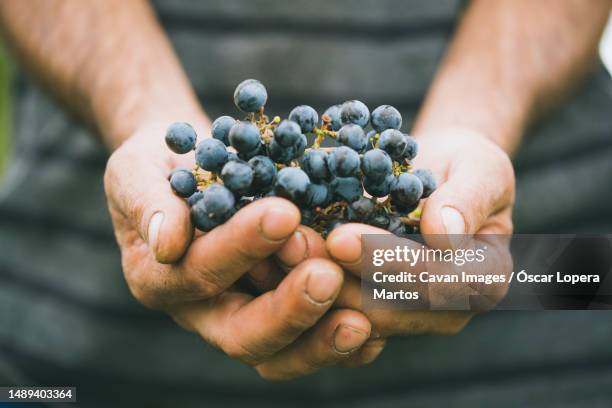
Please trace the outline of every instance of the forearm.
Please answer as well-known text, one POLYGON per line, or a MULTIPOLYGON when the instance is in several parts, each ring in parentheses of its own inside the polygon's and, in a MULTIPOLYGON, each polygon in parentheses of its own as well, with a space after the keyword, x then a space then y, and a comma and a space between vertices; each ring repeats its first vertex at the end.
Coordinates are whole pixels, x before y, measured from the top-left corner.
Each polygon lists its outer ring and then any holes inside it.
POLYGON ((434 81, 415 125, 415 134, 425 134, 441 128, 456 127, 468 128, 491 138, 507 152, 512 153, 518 145, 525 126, 538 115, 562 99, 563 95, 587 73, 597 59, 597 46, 609 12, 610 0, 553 0, 475 0, 470 4, 434 81))
POLYGON ((30 72, 75 112, 95 125, 110 148, 115 148, 137 128, 148 122, 190 120, 200 127, 207 126, 207 120, 200 110, 194 93, 165 35, 158 24, 148 2, 141 0, 124 1, 120 0, 32 0, 0 2, 0 18, 7 38, 30 72))

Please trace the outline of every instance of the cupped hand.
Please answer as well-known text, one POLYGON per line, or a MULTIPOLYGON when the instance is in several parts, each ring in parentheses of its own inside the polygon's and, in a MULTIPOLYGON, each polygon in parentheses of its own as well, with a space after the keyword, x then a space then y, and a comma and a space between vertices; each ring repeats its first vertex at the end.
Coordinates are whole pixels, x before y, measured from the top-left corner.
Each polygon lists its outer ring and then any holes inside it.
POLYGON ((166 311, 184 328, 199 333, 203 339, 219 348, 230 356, 255 367, 262 376, 269 379, 287 379, 310 373, 326 366, 334 365, 353 356, 369 338, 371 326, 367 318, 358 311, 346 309, 329 310, 339 294, 344 279, 342 269, 334 263, 320 257, 325 256, 324 241, 312 230, 300 226, 299 210, 289 201, 278 198, 261 199, 241 209, 228 222, 208 233, 195 236, 187 203, 172 192, 167 179, 169 172, 177 166, 191 167, 193 155, 179 156, 168 151, 163 142, 166 124, 161 126, 151 125, 138 131, 114 152, 108 162, 104 180, 108 203, 122 257, 122 264, 126 280, 133 295, 146 306, 166 311), (265 293, 257 297, 239 289, 239 282, 245 279, 265 293), (274 278, 284 273, 288 275, 273 282, 274 278))
MULTIPOLYGON (((495 234, 499 236, 506 236, 512 233, 511 211, 514 200, 514 172, 507 154, 482 135, 463 129, 450 129, 433 134, 422 135, 418 139, 420 149, 414 168, 429 168, 438 176, 439 187, 426 201, 423 208, 420 228, 429 246, 442 249, 452 248, 457 245, 456 239, 477 234, 495 234)), ((466 311, 394 310, 372 310, 365 312, 372 324, 373 337, 385 337, 397 335, 434 334, 452 334, 460 332, 474 314, 466 311)), ((344 286, 336 302, 339 307, 362 308, 360 297, 360 281, 362 256, 361 234, 390 234, 386 231, 362 224, 347 224, 336 229, 327 238, 326 245, 330 256, 348 272, 344 286)), ((496 248, 495 258, 501 267, 506 268, 512 263, 507 247, 496 248)), ((507 290, 504 285, 487 299, 493 304, 501 299, 507 290)))

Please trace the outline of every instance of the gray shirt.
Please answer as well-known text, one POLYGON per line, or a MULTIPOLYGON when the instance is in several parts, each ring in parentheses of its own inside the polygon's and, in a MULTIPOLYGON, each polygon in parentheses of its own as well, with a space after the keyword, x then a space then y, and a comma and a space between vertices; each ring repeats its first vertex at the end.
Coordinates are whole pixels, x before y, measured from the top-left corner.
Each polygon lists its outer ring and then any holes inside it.
MULTIPOLYGON (((80 400, 90 406, 118 399, 139 406, 270 406, 326 404, 337 406, 427 406, 606 405, 612 404, 612 314, 605 312, 552 312, 526 313, 494 312, 475 318, 462 333, 453 337, 424 336, 392 339, 379 359, 369 367, 355 370, 328 369, 307 378, 282 384, 266 383, 252 370, 214 350, 195 335, 178 328, 167 316, 141 307, 131 297, 122 276, 119 251, 114 240, 101 181, 108 153, 92 134, 26 78, 20 77, 14 87, 14 154, 0 192, 0 383, 77 385, 80 400)), ((296 104, 308 103, 321 112, 328 106, 354 97, 373 107, 386 103, 397 106, 410 126, 451 35, 461 5, 459 1, 376 0, 311 0, 306 2, 229 0, 196 1, 155 1, 160 18, 209 116, 235 113, 231 97, 235 85, 245 78, 258 78, 268 87, 270 111, 284 116, 296 104)), ((518 178, 515 223, 517 232, 610 232, 612 225, 612 84, 601 68, 564 107, 530 131, 515 161, 518 178)))

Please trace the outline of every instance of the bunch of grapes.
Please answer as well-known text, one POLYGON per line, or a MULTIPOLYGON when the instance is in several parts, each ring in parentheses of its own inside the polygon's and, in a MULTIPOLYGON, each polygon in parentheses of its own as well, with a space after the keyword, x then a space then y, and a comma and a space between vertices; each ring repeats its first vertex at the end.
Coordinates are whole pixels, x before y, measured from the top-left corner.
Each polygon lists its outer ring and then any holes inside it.
POLYGON ((381 105, 372 112, 361 101, 353 100, 329 107, 320 118, 311 106, 301 105, 293 109, 286 120, 275 117, 271 120, 263 113, 268 94, 262 83, 251 78, 239 84, 234 93, 234 103, 247 117, 241 121, 229 116, 220 116, 212 123, 212 138, 205 138, 196 145, 197 135, 188 123, 176 122, 169 127, 165 139, 168 146, 174 153, 185 154, 195 149, 195 165, 193 169, 175 169, 169 176, 171 187, 176 194, 187 199, 190 206, 193 224, 200 230, 207 232, 224 223, 239 209, 257 199, 274 195, 289 199, 301 209, 302 224, 309 225, 324 236, 339 225, 349 222, 361 222, 388 230, 399 236, 416 233, 420 216, 420 200, 429 196, 436 189, 436 180, 431 171, 426 169, 413 170, 411 164, 417 153, 417 143, 413 138, 401 132, 402 118, 398 110, 389 105, 381 105), (337 147, 324 148, 320 145, 327 139, 335 140, 337 147), (312 135, 314 141, 309 148, 307 134, 312 135))

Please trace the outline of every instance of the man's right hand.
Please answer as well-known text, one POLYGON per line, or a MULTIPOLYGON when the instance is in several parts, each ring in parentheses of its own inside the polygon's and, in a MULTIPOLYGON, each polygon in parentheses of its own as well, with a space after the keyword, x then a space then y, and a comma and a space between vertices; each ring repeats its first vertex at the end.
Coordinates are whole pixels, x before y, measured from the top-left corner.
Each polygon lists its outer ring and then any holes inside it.
POLYGON ((325 242, 313 231, 300 225, 299 210, 287 200, 276 198, 258 200, 237 212, 228 222, 208 233, 195 237, 187 203, 172 192, 166 176, 177 166, 191 167, 193 155, 179 156, 168 151, 163 142, 165 126, 151 126, 134 133, 109 159, 105 175, 105 189, 118 243, 121 250, 124 274, 132 294, 146 306, 166 311, 184 328, 197 332, 208 342, 218 347, 230 356, 255 367, 265 379, 288 379, 313 372, 322 367, 334 365, 352 356, 369 360, 367 353, 355 353, 370 337, 370 322, 361 312, 347 309, 328 311, 334 302, 343 283, 343 271, 337 264, 325 259, 325 242), (255 281, 258 276, 281 276, 279 262, 290 272, 277 284, 268 285, 269 290, 257 298, 238 290, 234 284, 245 275, 251 277, 251 283, 261 287, 267 284, 255 281))

